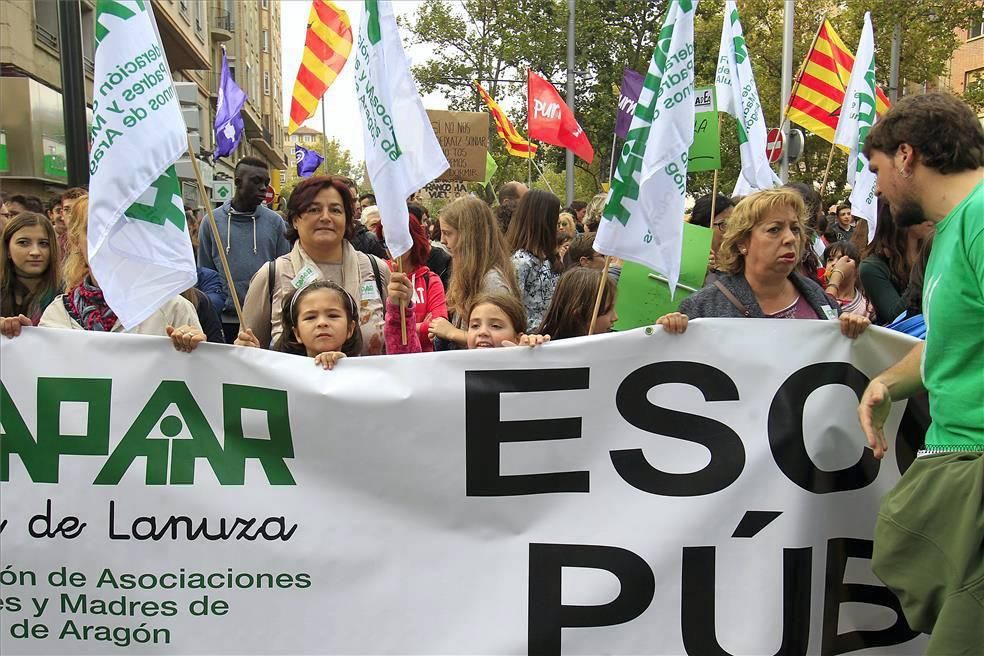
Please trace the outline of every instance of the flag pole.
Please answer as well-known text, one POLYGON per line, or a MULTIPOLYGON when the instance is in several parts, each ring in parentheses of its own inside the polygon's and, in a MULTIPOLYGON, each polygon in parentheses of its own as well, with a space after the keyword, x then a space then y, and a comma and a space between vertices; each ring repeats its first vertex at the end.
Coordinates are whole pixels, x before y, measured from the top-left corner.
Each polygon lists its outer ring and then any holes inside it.
POLYGON ((591 319, 589 326, 588 335, 593 334, 595 325, 599 314, 601 301, 603 294, 611 260, 611 256, 606 256, 604 266, 602 270, 591 319))
POLYGON ((617 137, 617 133, 613 133, 612 151, 610 167, 609 184, 610 184, 613 177, 615 157, 616 153, 617 137))
POLYGON ((826 13, 821 18, 820 23, 809 48, 797 74, 795 82, 786 103, 786 108, 783 114, 779 128, 780 134, 788 119, 788 113, 791 103, 792 98, 795 97, 801 82, 802 75, 805 71, 805 67, 809 59, 811 54, 815 48, 820 33, 826 21, 826 13))
POLYGON ((327 169, 327 138, 326 125, 325 106, 322 95, 320 103, 322 123, 322 150, 324 170, 324 175, 330 175, 327 169))
MULTIPOLYGON (((532 187, 532 170, 533 156, 532 151, 530 148, 527 152, 528 168, 528 180, 527 187, 530 188, 532 187)), ((528 142, 532 145, 532 141, 528 142)))
MULTIPOLYGON (((206 194, 202 176, 194 153, 189 134, 188 143, 188 152, 196 178, 199 192, 205 206, 214 241, 216 245, 225 275, 226 282, 232 298, 237 318, 242 330, 244 325, 242 309, 228 263, 211 204, 206 194)), ((221 313, 221 308, 216 309, 221 313)))
MULTIPOLYGON (((541 179, 544 181, 551 193, 555 193, 550 184, 548 179, 546 178, 542 168, 537 165, 534 160, 533 164, 535 165, 539 173, 541 179)), ((532 185, 527 185, 530 186, 532 185)))
MULTIPOLYGON (((406 312, 406 303, 402 300, 399 305, 400 309, 401 331, 401 345, 406 346, 408 342, 406 312)), ((402 272, 402 256, 395 259, 396 272, 402 272)))
POLYGON ((832 158, 833 158, 836 145, 832 143, 831 146, 826 166, 824 173, 820 191, 821 197, 825 194, 825 189, 832 163, 832 158))
MULTIPOLYGON (((716 207, 716 199, 718 191, 718 179, 719 169, 715 169, 713 175, 712 194, 710 220, 712 231, 713 229, 713 223, 716 207)), ((720 133, 723 121, 723 115, 719 112, 719 116, 718 133, 720 133)))

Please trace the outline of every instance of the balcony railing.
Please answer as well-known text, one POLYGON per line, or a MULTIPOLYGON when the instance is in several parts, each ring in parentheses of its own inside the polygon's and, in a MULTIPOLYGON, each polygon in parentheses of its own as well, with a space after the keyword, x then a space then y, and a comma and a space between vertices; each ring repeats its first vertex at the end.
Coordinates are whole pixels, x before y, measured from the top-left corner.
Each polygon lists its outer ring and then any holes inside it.
POLYGON ((212 27, 229 32, 233 32, 234 28, 234 22, 231 13, 222 11, 213 12, 212 23, 212 27))

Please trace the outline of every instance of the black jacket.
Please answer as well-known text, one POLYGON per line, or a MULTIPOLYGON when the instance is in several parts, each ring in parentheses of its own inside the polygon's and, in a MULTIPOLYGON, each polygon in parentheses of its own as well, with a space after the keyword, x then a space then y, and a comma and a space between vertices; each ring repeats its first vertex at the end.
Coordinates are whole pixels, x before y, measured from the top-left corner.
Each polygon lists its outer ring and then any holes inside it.
POLYGON ((389 255, 385 248, 374 234, 370 232, 366 226, 360 222, 357 223, 356 233, 350 242, 355 249, 364 253, 376 256, 384 260, 389 260, 389 255))

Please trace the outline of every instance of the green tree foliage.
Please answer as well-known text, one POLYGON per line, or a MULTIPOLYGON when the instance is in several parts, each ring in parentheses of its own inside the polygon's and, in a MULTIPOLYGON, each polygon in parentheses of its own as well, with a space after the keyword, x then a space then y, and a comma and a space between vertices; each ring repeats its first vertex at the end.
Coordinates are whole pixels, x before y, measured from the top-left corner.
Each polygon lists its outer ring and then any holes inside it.
MULTIPOLYGON (((525 79, 527 68, 543 74, 563 93, 566 88, 566 0, 467 0, 451 3, 440 0, 427 0, 416 13, 402 23, 412 42, 432 46, 434 54, 413 71, 422 93, 438 92, 448 99, 451 109, 477 111, 484 108, 470 81, 479 78, 524 135, 526 126, 525 79)), ((654 39, 668 7, 668 0, 578 0, 576 10, 575 111, 596 152, 591 166, 577 159, 576 198, 586 199, 608 179, 617 101, 616 92, 625 66, 645 74, 655 44, 654 39)), ((863 3, 840 0, 813 0, 795 5, 794 76, 804 58, 825 15, 851 50, 856 49, 865 10, 871 11, 875 31, 878 83, 887 90, 891 36, 896 21, 902 26, 900 82, 921 84, 942 75, 958 42, 953 29, 967 25, 981 12, 975 0, 869 0, 863 3)), ((767 122, 772 127, 780 124, 783 5, 779 0, 740 0, 739 11, 767 122)), ((697 86, 713 86, 725 0, 701 0, 695 22, 697 86)), ((820 181, 830 152, 830 144, 808 133, 803 157, 790 170, 791 180, 820 181)), ((734 186, 740 166, 734 119, 725 116, 722 121, 722 168, 718 177, 719 190, 727 195, 734 186)), ((527 162, 507 155, 490 121, 490 151, 500 167, 492 184, 527 177, 527 162)), ((555 192, 563 196, 562 174, 565 150, 543 144, 537 159, 555 192)), ((844 195, 846 155, 836 150, 831 171, 831 196, 844 195)), ((691 174, 688 186, 694 195, 711 191, 713 173, 691 174)))

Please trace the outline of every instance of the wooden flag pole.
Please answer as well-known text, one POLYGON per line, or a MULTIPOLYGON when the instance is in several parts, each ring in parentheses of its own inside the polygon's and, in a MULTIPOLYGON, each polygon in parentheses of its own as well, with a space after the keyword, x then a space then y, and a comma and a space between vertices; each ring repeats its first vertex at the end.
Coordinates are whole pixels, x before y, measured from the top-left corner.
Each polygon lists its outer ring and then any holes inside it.
POLYGON ((599 314, 601 302, 609 269, 611 258, 610 256, 606 256, 604 266, 602 270, 599 284, 589 328, 588 335, 593 334, 596 321, 599 314))
MULTIPOLYGON (((400 303, 401 335, 401 344, 406 346, 408 342, 406 312, 406 303, 402 300, 400 303)), ((397 272, 402 272, 402 255, 400 258, 396 258, 395 263, 397 272)), ((385 299, 384 301, 384 309, 385 307, 385 299)))
MULTIPOLYGON (((226 282, 232 298, 240 329, 244 329, 244 323, 242 309, 231 273, 210 201, 207 195, 189 135, 188 144, 188 152, 196 178, 200 195, 205 206, 214 241, 215 241, 225 275, 226 282)), ((217 308, 220 314, 223 308, 217 308)))
POLYGON ((548 179, 545 176, 543 169, 538 166, 534 161, 533 163, 536 167, 538 171, 540 178, 544 181, 548 188, 551 193, 555 193, 550 184, 548 179))
POLYGON ((614 165, 616 154, 617 134, 613 134, 612 151, 610 167, 609 183, 610 185, 613 178, 614 169, 614 165))
POLYGON ((820 192, 822 198, 825 193, 825 189, 832 163, 832 159, 834 155, 836 144, 831 144, 830 153, 829 151, 828 159, 824 173, 823 178, 821 185, 820 192))
MULTIPOLYGON (((713 224, 716 208, 716 198, 718 191, 718 179, 719 169, 715 169, 713 174, 711 207, 710 220, 710 227, 713 231, 713 224)), ((718 133, 720 133, 723 121, 723 115, 719 112, 719 118, 718 133)))

